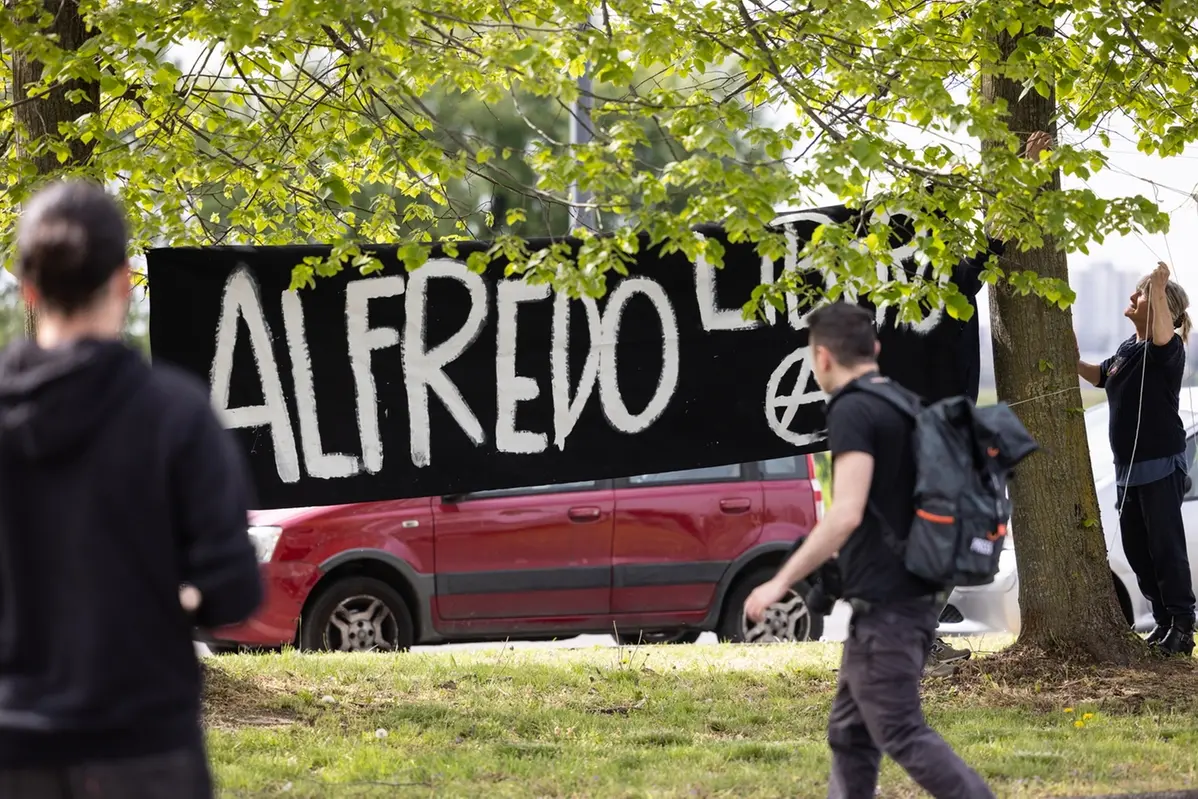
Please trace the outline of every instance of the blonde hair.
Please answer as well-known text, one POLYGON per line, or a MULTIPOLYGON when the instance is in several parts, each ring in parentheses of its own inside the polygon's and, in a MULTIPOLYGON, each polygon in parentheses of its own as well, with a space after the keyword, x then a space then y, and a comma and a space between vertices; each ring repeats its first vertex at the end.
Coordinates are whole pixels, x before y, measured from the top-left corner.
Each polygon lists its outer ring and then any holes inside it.
MULTIPOLYGON (((1177 282, 1170 280, 1166 283, 1165 292, 1168 308, 1172 318, 1173 328, 1178 331, 1182 339, 1183 345, 1187 345, 1193 328, 1193 324, 1188 312, 1189 304, 1188 294, 1177 282)), ((1150 276, 1145 276, 1137 286, 1137 290, 1147 296, 1149 291, 1150 276)))

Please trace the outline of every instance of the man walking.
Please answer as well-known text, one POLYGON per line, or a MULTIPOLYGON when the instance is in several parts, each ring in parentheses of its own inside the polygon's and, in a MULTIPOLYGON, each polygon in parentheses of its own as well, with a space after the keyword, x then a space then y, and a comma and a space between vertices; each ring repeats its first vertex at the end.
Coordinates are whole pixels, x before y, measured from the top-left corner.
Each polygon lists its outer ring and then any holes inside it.
POLYGON ((248 472, 232 440, 213 415, 204 386, 172 369, 150 366, 121 340, 131 293, 125 222, 118 207, 100 187, 83 181, 53 184, 32 199, 17 228, 17 271, 25 301, 38 311, 37 341, 19 341, 0 354, 0 797, 43 798, 199 799, 213 795, 200 726, 201 675, 192 640, 193 626, 216 627, 246 620, 260 603, 262 591, 255 554, 247 535, 248 472))
POLYGON ((828 730, 833 760, 828 796, 834 799, 863 799, 874 796, 883 753, 897 761, 918 784, 935 797, 957 799, 994 796, 983 781, 927 724, 921 710, 920 677, 935 635, 944 587, 930 584, 911 574, 884 537, 885 524, 897 537, 906 538, 914 516, 915 455, 912 444, 914 421, 885 400, 852 385, 857 381, 880 380, 877 364, 878 345, 872 315, 861 307, 841 302, 822 307, 808 318, 814 375, 828 395, 828 438, 833 461, 833 503, 823 519, 772 580, 758 587, 745 603, 748 616, 756 621, 798 581, 805 578, 837 552, 844 596, 854 609, 828 730))

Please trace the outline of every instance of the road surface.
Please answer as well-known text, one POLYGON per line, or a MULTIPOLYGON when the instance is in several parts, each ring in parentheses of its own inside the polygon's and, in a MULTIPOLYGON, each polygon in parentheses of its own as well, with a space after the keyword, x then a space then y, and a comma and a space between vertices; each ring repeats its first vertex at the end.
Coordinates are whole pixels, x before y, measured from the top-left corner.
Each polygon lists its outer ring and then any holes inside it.
MULTIPOLYGON (((493 648, 506 645, 516 649, 531 648, 537 649, 611 647, 617 646, 612 635, 601 635, 584 635, 553 641, 518 641, 462 644, 448 644, 414 647, 412 651, 421 652, 447 652, 493 648)), ((846 604, 842 602, 837 604, 832 613, 825 620, 823 641, 840 642, 846 638, 850 610, 846 604)), ((698 643, 718 643, 715 633, 708 632, 701 636, 698 643)), ((208 647, 197 642, 196 649, 201 656, 208 654, 208 647)))

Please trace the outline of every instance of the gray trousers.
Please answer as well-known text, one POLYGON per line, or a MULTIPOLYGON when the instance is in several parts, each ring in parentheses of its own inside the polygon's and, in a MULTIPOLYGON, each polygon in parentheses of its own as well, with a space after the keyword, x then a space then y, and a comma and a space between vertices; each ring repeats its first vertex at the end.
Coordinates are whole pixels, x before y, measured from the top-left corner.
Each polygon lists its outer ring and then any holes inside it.
POLYGON ((929 727, 922 712, 920 693, 921 675, 936 631, 939 608, 928 602, 918 601, 879 607, 853 617, 843 651, 837 691, 829 721, 828 738, 833 757, 828 795, 830 799, 869 799, 874 797, 883 753, 897 762, 921 788, 938 799, 993 799, 994 795, 977 773, 968 767, 942 738, 929 727))
POLYGON ((210 799, 213 795, 213 788, 204 750, 198 748, 181 750, 164 754, 117 760, 106 760, 59 768, 0 769, 0 799, 210 799))

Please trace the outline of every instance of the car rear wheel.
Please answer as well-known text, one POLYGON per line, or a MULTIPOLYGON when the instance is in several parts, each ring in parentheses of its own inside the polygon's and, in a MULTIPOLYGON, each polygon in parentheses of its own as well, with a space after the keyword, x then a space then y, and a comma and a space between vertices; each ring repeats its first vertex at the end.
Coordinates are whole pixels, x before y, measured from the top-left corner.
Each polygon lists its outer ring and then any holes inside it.
POLYGON ((824 616, 810 611, 804 598, 810 587, 805 581, 797 582, 783 599, 769 608, 764 619, 758 623, 749 622, 745 614, 745 603, 753 590, 773 577, 776 572, 774 568, 763 568, 754 571, 738 582, 726 599, 718 631, 720 639, 728 642, 761 643, 816 641, 823 635, 824 616))
POLYGON ((1123 583, 1117 575, 1112 572, 1111 574, 1120 608, 1127 623, 1130 627, 1135 627, 1135 614, 1131 600, 1127 590, 1123 583))
POLYGON ((413 645, 414 631, 410 610, 398 592, 383 581, 369 577, 351 577, 331 584, 320 594, 302 620, 299 641, 301 649, 310 650, 356 652, 387 651, 405 651, 413 645))
POLYGON ((653 631, 641 631, 630 633, 620 633, 616 635, 616 639, 619 644, 626 646, 665 644, 691 644, 696 642, 701 635, 701 631, 688 630, 653 631))

